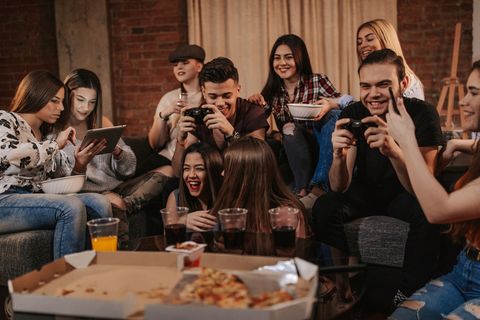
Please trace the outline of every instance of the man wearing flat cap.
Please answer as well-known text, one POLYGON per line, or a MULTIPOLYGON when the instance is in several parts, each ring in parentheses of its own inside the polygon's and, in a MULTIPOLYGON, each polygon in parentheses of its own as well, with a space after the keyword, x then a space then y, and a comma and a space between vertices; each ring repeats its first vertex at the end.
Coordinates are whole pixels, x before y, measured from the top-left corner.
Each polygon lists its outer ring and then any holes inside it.
POLYGON ((202 94, 198 77, 201 70, 202 70, 205 57, 205 52, 203 48, 197 45, 192 44, 190 45, 183 45, 175 49, 169 56, 169 60, 173 65, 173 72, 176 79, 180 82, 180 87, 165 94, 158 103, 153 119, 153 124, 149 132, 148 137, 149 143, 152 149, 159 151, 158 156, 150 157, 146 160, 146 170, 160 167, 167 175, 171 175, 171 160, 175 151, 176 143, 177 129, 176 125, 182 108, 187 106, 200 106, 202 99, 202 94), (186 94, 186 100, 181 98, 181 93, 186 94))

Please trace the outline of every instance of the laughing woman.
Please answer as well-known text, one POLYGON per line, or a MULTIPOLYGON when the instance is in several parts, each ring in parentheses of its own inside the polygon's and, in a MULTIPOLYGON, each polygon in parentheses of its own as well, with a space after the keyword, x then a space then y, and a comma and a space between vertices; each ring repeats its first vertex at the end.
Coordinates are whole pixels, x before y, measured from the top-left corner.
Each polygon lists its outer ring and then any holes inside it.
MULTIPOLYGON (((69 108, 64 106, 65 87, 62 82, 47 71, 32 71, 22 80, 10 105, 10 112, 0 111, 0 233, 8 233, 39 229, 54 229, 53 255, 55 259, 70 253, 83 250, 85 245, 85 223, 87 219, 111 216, 111 206, 107 199, 101 195, 88 193, 71 196, 41 193, 41 183, 48 178, 69 175, 73 169, 62 150, 67 144, 75 138, 75 130, 70 127, 62 131, 58 130, 64 126, 69 115, 69 108), (47 139, 46 136, 52 133, 58 133, 55 138, 47 139)), ((98 151, 90 144, 86 149, 92 152, 98 151)))
POLYGON ((209 145, 201 143, 195 143, 187 148, 184 153, 182 164, 182 174, 179 189, 171 193, 167 202, 167 207, 183 206, 188 207, 190 212, 187 221, 187 228, 193 231, 201 232, 211 230, 216 226, 216 217, 208 213, 210 208, 211 209, 222 184, 223 161, 218 151, 209 145))
MULTIPOLYGON (((415 128, 400 99, 397 104, 400 114, 395 113, 391 105, 387 116, 389 132, 399 144, 404 154, 407 169, 413 189, 429 222, 434 223, 451 223, 450 231, 454 237, 466 241, 466 245, 463 251, 458 255, 457 262, 452 272, 428 283, 425 287, 415 293, 394 312, 390 319, 480 319, 480 313, 480 170, 480 151, 478 141, 468 140, 469 146, 462 145, 457 151, 467 152, 474 155, 471 165, 465 174, 456 184, 454 192, 448 194, 429 171, 419 151, 414 132, 415 128)), ((465 115, 465 120, 462 126, 465 131, 480 131, 480 61, 476 61, 473 66, 467 82, 467 95, 460 101, 460 105, 465 115)))

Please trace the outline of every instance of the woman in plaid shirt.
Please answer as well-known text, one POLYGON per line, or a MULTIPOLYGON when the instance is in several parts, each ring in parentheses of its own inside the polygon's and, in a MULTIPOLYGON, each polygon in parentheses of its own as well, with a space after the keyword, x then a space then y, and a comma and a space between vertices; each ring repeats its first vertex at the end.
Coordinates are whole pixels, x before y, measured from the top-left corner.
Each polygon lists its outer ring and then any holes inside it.
POLYGON ((340 107, 352 101, 351 96, 342 96, 335 88, 326 75, 313 73, 305 43, 299 36, 288 34, 278 38, 272 48, 269 59, 269 73, 267 81, 261 93, 251 96, 248 100, 264 106, 267 116, 272 112, 283 139, 283 144, 294 179, 294 189, 297 193, 306 207, 311 207, 318 196, 329 190, 328 179, 328 173, 332 159, 332 151, 331 136, 340 112, 340 107), (291 103, 317 104, 323 107, 313 121, 300 121, 294 120, 287 105, 291 103), (318 144, 319 151, 316 166, 314 162, 315 156, 311 153, 316 149, 314 141, 318 144), (307 191, 311 186, 311 191, 307 196, 307 191))

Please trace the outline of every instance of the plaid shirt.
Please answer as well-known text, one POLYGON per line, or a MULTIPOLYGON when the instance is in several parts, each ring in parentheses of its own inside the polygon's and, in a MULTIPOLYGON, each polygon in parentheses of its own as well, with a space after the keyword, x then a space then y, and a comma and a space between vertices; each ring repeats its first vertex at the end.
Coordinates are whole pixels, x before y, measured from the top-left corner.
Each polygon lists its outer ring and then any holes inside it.
POLYGON ((285 87, 282 84, 281 93, 273 98, 271 104, 267 104, 265 107, 265 112, 269 115, 272 111, 279 128, 282 128, 284 124, 295 121, 289 111, 287 104, 290 103, 302 103, 311 104, 323 97, 335 98, 340 96, 340 94, 335 88, 326 75, 322 74, 310 74, 312 75, 302 76, 295 88, 293 101, 290 101, 288 93, 285 87))

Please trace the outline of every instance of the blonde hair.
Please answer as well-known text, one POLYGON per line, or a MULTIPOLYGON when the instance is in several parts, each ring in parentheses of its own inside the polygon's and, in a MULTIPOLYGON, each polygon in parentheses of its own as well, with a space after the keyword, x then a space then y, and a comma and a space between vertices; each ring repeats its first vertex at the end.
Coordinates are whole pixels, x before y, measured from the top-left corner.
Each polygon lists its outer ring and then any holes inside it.
MULTIPOLYGON (((357 30, 357 39, 361 29, 368 28, 372 30, 378 39, 383 49, 387 48, 392 50, 399 56, 401 56, 404 62, 406 74, 410 81, 415 78, 416 78, 420 81, 413 71, 409 66, 404 56, 397 33, 394 27, 391 23, 384 19, 376 19, 374 20, 368 21, 360 25, 357 30)), ((357 47, 357 56, 360 64, 362 62, 361 57, 359 53, 357 47)))

